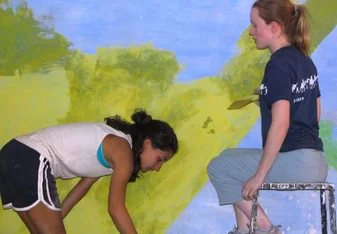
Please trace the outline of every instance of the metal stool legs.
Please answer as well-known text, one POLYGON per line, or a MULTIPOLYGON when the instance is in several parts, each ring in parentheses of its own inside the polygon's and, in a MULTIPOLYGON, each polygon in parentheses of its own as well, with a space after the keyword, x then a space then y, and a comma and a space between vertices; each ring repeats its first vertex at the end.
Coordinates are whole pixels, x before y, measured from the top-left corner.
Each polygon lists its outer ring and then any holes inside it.
MULTIPOLYGON (((336 214, 335 203, 335 189, 333 184, 326 183, 308 184, 300 184, 302 183, 297 184, 277 183, 271 184, 263 184, 260 189, 261 190, 277 190, 281 191, 300 190, 320 190, 320 204, 321 216, 322 234, 328 234, 327 209, 327 202, 329 206, 329 219, 330 229, 332 234, 337 234, 336 214), (326 194, 328 192, 328 199, 327 201, 326 194)), ((248 224, 249 230, 249 234, 254 234, 257 227, 256 220, 257 222, 257 214, 259 202, 258 199, 259 195, 259 189, 255 195, 252 201, 252 206, 250 224, 248 224)))
POLYGON ((336 223, 336 218, 335 201, 335 190, 334 188, 330 188, 328 191, 329 203, 329 209, 330 223, 330 227, 331 231, 333 234, 337 234, 336 223))
POLYGON ((320 192, 320 202, 321 218, 321 224, 322 234, 327 234, 327 218, 326 201, 326 195, 325 190, 321 189, 320 192))
POLYGON ((250 224, 248 225, 249 227, 249 234, 254 234, 255 231, 257 226, 256 221, 257 217, 257 213, 259 202, 258 203, 259 190, 257 190, 252 201, 252 205, 251 216, 250 224))

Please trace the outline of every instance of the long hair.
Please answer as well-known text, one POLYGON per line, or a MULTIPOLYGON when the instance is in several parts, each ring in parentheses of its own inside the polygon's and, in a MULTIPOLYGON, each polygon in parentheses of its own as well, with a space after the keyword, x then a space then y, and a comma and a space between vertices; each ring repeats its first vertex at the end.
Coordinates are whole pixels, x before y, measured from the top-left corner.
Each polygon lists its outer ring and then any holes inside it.
POLYGON ((308 17, 309 14, 306 6, 302 4, 294 4, 289 0, 257 0, 252 7, 258 8, 260 17, 268 24, 274 21, 281 25, 284 32, 292 44, 306 56, 310 56, 310 37, 308 17))
POLYGON ((136 109, 134 113, 131 118, 134 123, 131 123, 123 119, 118 115, 107 117, 104 119, 107 125, 126 134, 131 135, 132 141, 132 148, 134 160, 134 167, 133 172, 128 182, 134 182, 139 176, 140 169, 141 165, 141 154, 143 150, 143 144, 146 139, 150 139, 152 143, 152 147, 164 151, 170 150, 175 154, 178 150, 178 142, 177 137, 173 130, 168 123, 164 122, 160 120, 155 120, 143 110, 136 109))

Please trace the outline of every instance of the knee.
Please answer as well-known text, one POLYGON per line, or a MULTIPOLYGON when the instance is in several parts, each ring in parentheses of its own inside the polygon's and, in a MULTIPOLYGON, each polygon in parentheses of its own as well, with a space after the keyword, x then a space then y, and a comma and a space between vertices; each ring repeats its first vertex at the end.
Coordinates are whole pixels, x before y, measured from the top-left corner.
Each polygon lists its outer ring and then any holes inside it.
POLYGON ((216 176, 217 174, 222 173, 222 174, 226 172, 226 167, 230 164, 231 158, 232 153, 233 149, 226 149, 218 156, 212 159, 209 163, 207 167, 207 172, 209 177, 211 178, 216 176))
POLYGON ((217 179, 219 176, 219 171, 217 165, 217 158, 213 158, 209 163, 207 167, 207 174, 209 179, 212 183, 217 180, 217 179))
POLYGON ((209 163, 207 167, 207 173, 210 178, 214 173, 216 170, 216 166, 218 159, 218 157, 216 157, 212 159, 209 163))
POLYGON ((226 163, 226 159, 225 159, 223 154, 220 155, 212 159, 209 163, 207 167, 207 172, 209 177, 213 177, 219 173, 224 171, 224 168, 226 163))

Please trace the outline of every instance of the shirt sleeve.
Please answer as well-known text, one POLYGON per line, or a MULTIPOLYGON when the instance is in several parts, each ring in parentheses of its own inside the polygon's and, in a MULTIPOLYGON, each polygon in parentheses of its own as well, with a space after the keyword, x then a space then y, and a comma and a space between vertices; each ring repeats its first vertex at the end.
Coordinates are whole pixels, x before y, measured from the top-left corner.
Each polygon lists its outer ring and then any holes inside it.
POLYGON ((266 69, 265 79, 265 83, 267 90, 266 91, 265 97, 267 104, 271 107, 273 103, 274 103, 280 100, 287 100, 291 102, 292 93, 291 91, 292 87, 291 80, 292 80, 290 75, 282 68, 275 66, 271 66, 266 69))

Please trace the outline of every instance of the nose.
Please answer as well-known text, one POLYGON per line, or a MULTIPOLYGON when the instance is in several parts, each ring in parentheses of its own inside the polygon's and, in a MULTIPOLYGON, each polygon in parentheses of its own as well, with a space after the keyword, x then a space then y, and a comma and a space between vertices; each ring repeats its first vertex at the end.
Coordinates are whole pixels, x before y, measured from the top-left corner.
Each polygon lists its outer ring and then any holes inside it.
POLYGON ((250 36, 253 36, 253 30, 252 26, 250 26, 249 33, 250 36))
POLYGON ((155 171, 159 172, 162 166, 162 164, 158 164, 160 165, 156 165, 154 169, 155 171))

